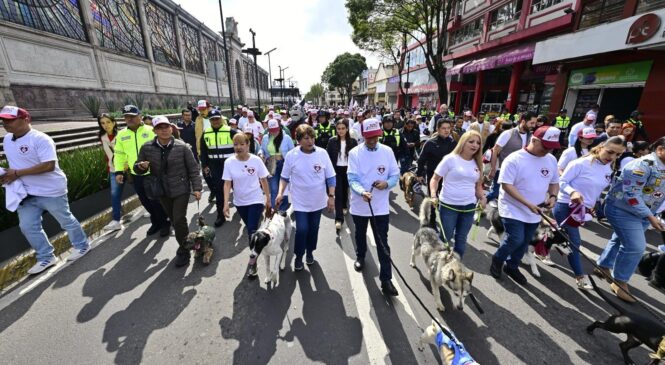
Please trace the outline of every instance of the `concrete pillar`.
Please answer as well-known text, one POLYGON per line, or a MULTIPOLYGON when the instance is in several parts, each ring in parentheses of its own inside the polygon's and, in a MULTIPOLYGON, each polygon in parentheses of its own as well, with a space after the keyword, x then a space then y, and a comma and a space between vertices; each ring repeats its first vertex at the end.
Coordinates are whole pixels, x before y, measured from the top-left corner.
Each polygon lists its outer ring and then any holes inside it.
POLYGON ((480 71, 476 73, 476 83, 474 91, 474 98, 472 106, 472 111, 475 115, 480 111, 480 107, 482 102, 483 95, 484 71, 480 71))
POLYGON ((83 26, 87 35, 93 51, 97 70, 97 77, 100 82, 101 89, 106 89, 107 82, 109 73, 100 50, 101 40, 97 38, 97 35, 94 26, 94 20, 92 17, 92 11, 89 0, 80 2, 83 26))
POLYGON ((140 19, 141 29, 145 47, 146 55, 150 63, 150 69, 151 71, 154 89, 156 93, 159 93, 160 91, 159 83, 157 77, 157 71, 155 65, 155 61, 152 46, 152 42, 150 36, 150 31, 147 19, 145 8, 147 0, 137 0, 137 4, 139 19, 140 19))
POLYGON ((177 42, 181 64, 181 68, 184 76, 184 80, 186 92, 186 94, 191 95, 188 85, 187 78, 186 64, 184 54, 185 54, 184 47, 184 41, 180 27, 180 23, 179 14, 181 9, 179 5, 174 9, 174 24, 177 42))
POLYGON ((506 106, 510 113, 515 113, 518 101, 519 85, 519 81, 522 74, 525 66, 524 62, 520 62, 513 64, 508 94, 506 106))

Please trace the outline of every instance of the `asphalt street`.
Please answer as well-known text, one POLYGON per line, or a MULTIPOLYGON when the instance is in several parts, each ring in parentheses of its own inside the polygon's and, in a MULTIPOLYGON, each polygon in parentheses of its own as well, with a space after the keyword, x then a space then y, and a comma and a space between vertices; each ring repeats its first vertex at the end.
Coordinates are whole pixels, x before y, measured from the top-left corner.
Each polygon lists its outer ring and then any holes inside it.
MULTIPOLYGON (((354 272, 353 225, 349 216, 340 237, 336 235, 330 213, 323 217, 315 256, 319 264, 294 273, 291 249, 277 287, 264 285, 263 259, 259 258, 259 280, 248 280, 245 276, 248 259, 247 236, 238 214, 217 231, 216 250, 209 267, 197 262, 186 268, 175 268, 172 261, 177 245, 173 235, 163 239, 145 236, 149 223, 140 210, 127 222, 124 230, 96 238, 93 251, 75 263, 58 265, 40 276, 28 278, 0 296, 0 352, 4 364, 64 363, 69 364, 293 364, 302 363, 347 364, 441 364, 433 345, 420 352, 417 348, 418 338, 431 320, 398 278, 393 279, 401 295, 394 299, 384 298, 379 289, 376 245, 371 246, 363 273, 354 272)), ((540 266, 542 278, 533 278, 523 266, 530 283, 523 288, 506 277, 497 281, 488 274, 490 257, 497 247, 496 240, 486 238, 487 223, 483 220, 468 248, 463 261, 475 272, 474 291, 485 313, 480 314, 468 298, 463 311, 455 309, 448 290, 440 290, 447 311, 437 314, 421 257, 415 270, 408 265, 414 233, 418 230, 417 208, 409 209, 397 187, 392 195, 389 240, 394 261, 425 304, 449 326, 480 364, 622 364, 618 343, 625 338, 599 330, 592 337, 584 330, 593 320, 605 320, 614 310, 595 293, 585 293, 577 289, 565 258, 553 253, 557 267, 540 266)), ((648 286, 645 279, 636 274, 631 281, 633 293, 663 316, 665 294, 648 286)), ((594 222, 582 231, 586 252, 597 257, 612 232, 609 228, 594 222)), ((630 352, 637 363, 647 363, 648 350, 643 347, 630 352)), ((215 205, 202 204, 202 212, 210 224, 214 221, 215 205)), ((649 251, 661 243, 659 235, 649 231, 649 251)), ((190 228, 195 229, 196 202, 189 205, 190 228)), ((609 289, 606 283, 598 281, 603 290, 609 289)))

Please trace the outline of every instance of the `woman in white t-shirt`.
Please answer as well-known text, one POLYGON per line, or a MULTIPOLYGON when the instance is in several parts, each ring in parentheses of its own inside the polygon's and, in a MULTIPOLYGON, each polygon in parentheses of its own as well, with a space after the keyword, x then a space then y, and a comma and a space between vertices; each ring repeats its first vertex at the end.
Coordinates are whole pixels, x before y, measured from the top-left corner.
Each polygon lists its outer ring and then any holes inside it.
POLYGON ((477 131, 471 130, 463 134, 453 152, 443 158, 438 165, 430 182, 429 191, 434 192, 431 198, 439 203, 440 219, 442 223, 444 240, 450 242, 454 238, 454 249, 461 257, 464 255, 468 233, 472 227, 474 214, 477 202, 484 208, 486 201, 482 185, 482 147, 481 136, 477 131), (438 189, 440 181, 444 180, 438 199, 435 193, 438 189))
POLYGON ((588 155, 589 151, 587 150, 597 136, 594 127, 587 127, 582 129, 578 133, 578 137, 575 142, 574 146, 567 148, 561 155, 557 164, 560 176, 563 173, 569 163, 578 158, 588 155))
POLYGON ((336 123, 336 130, 337 134, 329 140, 327 147, 327 151, 336 173, 335 206, 335 227, 339 233, 349 206, 349 184, 347 176, 348 160, 348 154, 350 150, 358 145, 357 141, 350 137, 349 131, 350 131, 348 119, 344 118, 336 123))
MULTIPOLYGON (((267 178, 269 174, 261 158, 249 153, 249 142, 252 137, 242 133, 237 133, 233 138, 235 155, 226 160, 222 177, 224 181, 224 205, 223 212, 226 218, 230 218, 229 203, 230 193, 233 189, 233 202, 247 230, 248 238, 258 229, 263 210, 271 208, 270 193, 267 178)), ((249 266, 248 276, 253 277, 257 275, 256 264, 249 266)))
POLYGON ((611 183, 612 169, 612 164, 625 150, 625 142, 621 137, 615 136, 608 139, 604 144, 594 147, 588 156, 574 160, 566 167, 559 181, 560 188, 557 198, 557 203, 553 212, 558 224, 565 229, 575 247, 568 256, 568 260, 576 278, 578 288, 587 290, 592 288, 591 284, 584 274, 580 258, 579 249, 581 242, 579 227, 585 219, 587 211, 593 209, 602 192, 611 183), (586 208, 579 213, 571 215, 581 203, 586 208))
POLYGON ((334 208, 335 186, 335 171, 326 150, 315 146, 315 133, 313 128, 305 123, 296 128, 296 136, 299 146, 293 149, 286 154, 282 171, 279 191, 275 201, 276 207, 281 204, 286 187, 289 186, 290 198, 295 213, 296 229, 294 248, 295 257, 294 270, 299 271, 303 269, 303 256, 306 252, 306 263, 310 266, 315 264, 313 253, 317 246, 319 226, 322 210, 327 207, 332 212, 334 208))

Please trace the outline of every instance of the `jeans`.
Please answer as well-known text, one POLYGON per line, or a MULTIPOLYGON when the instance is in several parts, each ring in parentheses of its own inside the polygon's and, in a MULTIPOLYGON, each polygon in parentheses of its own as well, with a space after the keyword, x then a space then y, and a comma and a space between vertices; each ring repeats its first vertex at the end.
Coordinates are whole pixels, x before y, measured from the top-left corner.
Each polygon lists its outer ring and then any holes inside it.
POLYGON ((268 178, 268 182, 271 196, 271 206, 276 210, 284 212, 288 210, 289 206, 288 196, 284 196, 281 204, 279 208, 275 206, 275 200, 279 190, 279 185, 284 162, 284 158, 283 160, 276 161, 276 165, 275 172, 272 176, 268 178))
POLYGON ((370 217, 352 215, 355 228, 356 254, 357 260, 364 261, 367 250, 367 231, 368 221, 372 228, 373 236, 377 246, 377 250, 380 267, 380 272, 379 277, 381 282, 393 279, 390 261, 390 248, 388 244, 389 215, 385 215, 375 216, 375 224, 371 221, 370 217), (380 244, 383 243, 385 247, 380 244))
POLYGON ((251 239, 251 235, 257 231, 261 218, 264 208, 265 208, 263 204, 251 204, 253 205, 241 206, 236 206, 236 208, 244 224, 245 224, 248 236, 248 240, 251 239))
POLYGON ((180 255, 189 255, 189 250, 183 248, 187 236, 189 232, 186 214, 189 201, 189 194, 187 193, 173 198, 167 197, 160 198, 160 202, 170 219, 171 223, 174 227, 176 240, 179 245, 177 252, 180 255))
POLYGON ((599 266, 613 270, 613 276, 615 280, 622 282, 628 282, 637 267, 646 247, 646 241, 645 232, 650 224, 647 219, 643 219, 624 210, 615 207, 611 200, 605 202, 605 214, 614 231, 612 236, 602 253, 597 262, 599 266))
POLYGON ((557 222, 566 232, 570 238, 575 248, 571 249, 571 252, 568 256, 568 261, 576 277, 580 277, 584 275, 581 262, 579 250, 581 243, 581 238, 579 228, 570 226, 566 224, 562 224, 563 221, 567 219, 571 212, 570 206, 566 203, 557 203, 553 211, 554 216, 557 222))
POLYGON ((307 258, 313 258, 313 251, 316 250, 317 245, 319 228, 322 210, 310 212, 295 211, 296 229, 294 247, 294 252, 296 256, 296 260, 302 260, 302 256, 307 252, 307 258))
POLYGON ((454 250, 463 258, 466 246, 468 234, 473 224, 474 211, 466 212, 458 212, 457 210, 467 211, 476 208, 474 203, 467 205, 445 205, 455 210, 440 205, 439 210, 441 220, 443 228, 444 240, 450 243, 451 238, 454 238, 454 250))
POLYGON ((117 184, 114 174, 110 174, 109 177, 111 194, 112 210, 112 219, 115 221, 120 221, 122 213, 121 205, 122 201, 122 195, 124 187, 124 184, 117 184))
POLYGON ((204 179, 210 190, 211 190, 211 194, 214 194, 215 198, 217 212, 218 216, 223 215, 224 201, 224 197, 223 188, 224 182, 222 179, 224 169, 224 165, 225 159, 220 160, 209 160, 208 168, 210 169, 210 173, 206 175, 204 172, 204 179))
POLYGON ((400 175, 402 175, 410 170, 412 166, 413 162, 413 151, 409 151, 399 157, 400 171, 400 175))
POLYGON ((143 207, 147 210, 150 215, 151 225, 158 227, 162 227, 169 224, 166 213, 158 200, 149 199, 146 194, 144 187, 144 181, 145 177, 140 175, 133 175, 133 180, 134 188, 143 207))
POLYGON ((523 256, 526 252, 529 243, 534 235, 539 223, 526 223, 518 220, 507 218, 501 218, 505 228, 505 233, 502 242, 493 257, 493 261, 506 262, 507 266, 512 269, 517 269, 523 256))
POLYGON ((58 197, 43 197, 31 196, 24 199, 17 209, 19 220, 19 226, 21 231, 35 251, 38 261, 50 260, 55 258, 54 249, 42 227, 42 214, 46 211, 50 213, 67 233, 74 249, 79 250, 89 247, 89 243, 86 235, 77 219, 71 213, 69 207, 68 198, 66 194, 58 197))
POLYGON ((336 166, 335 169, 336 175, 335 198, 335 220, 340 222, 344 222, 344 215, 343 210, 349 207, 349 186, 347 172, 347 166, 336 166))
POLYGON ((494 176, 490 190, 486 196, 487 201, 489 202, 498 198, 500 189, 500 185, 498 182, 499 174, 500 170, 497 170, 494 176))

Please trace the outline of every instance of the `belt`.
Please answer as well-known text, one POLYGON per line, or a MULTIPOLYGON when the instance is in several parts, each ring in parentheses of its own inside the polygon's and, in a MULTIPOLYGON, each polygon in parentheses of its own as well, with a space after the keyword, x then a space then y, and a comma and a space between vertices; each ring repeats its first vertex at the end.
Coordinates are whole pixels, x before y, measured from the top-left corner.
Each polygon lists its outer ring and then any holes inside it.
POLYGON ((223 159, 228 158, 234 155, 232 154, 207 154, 208 158, 213 159, 223 159))

